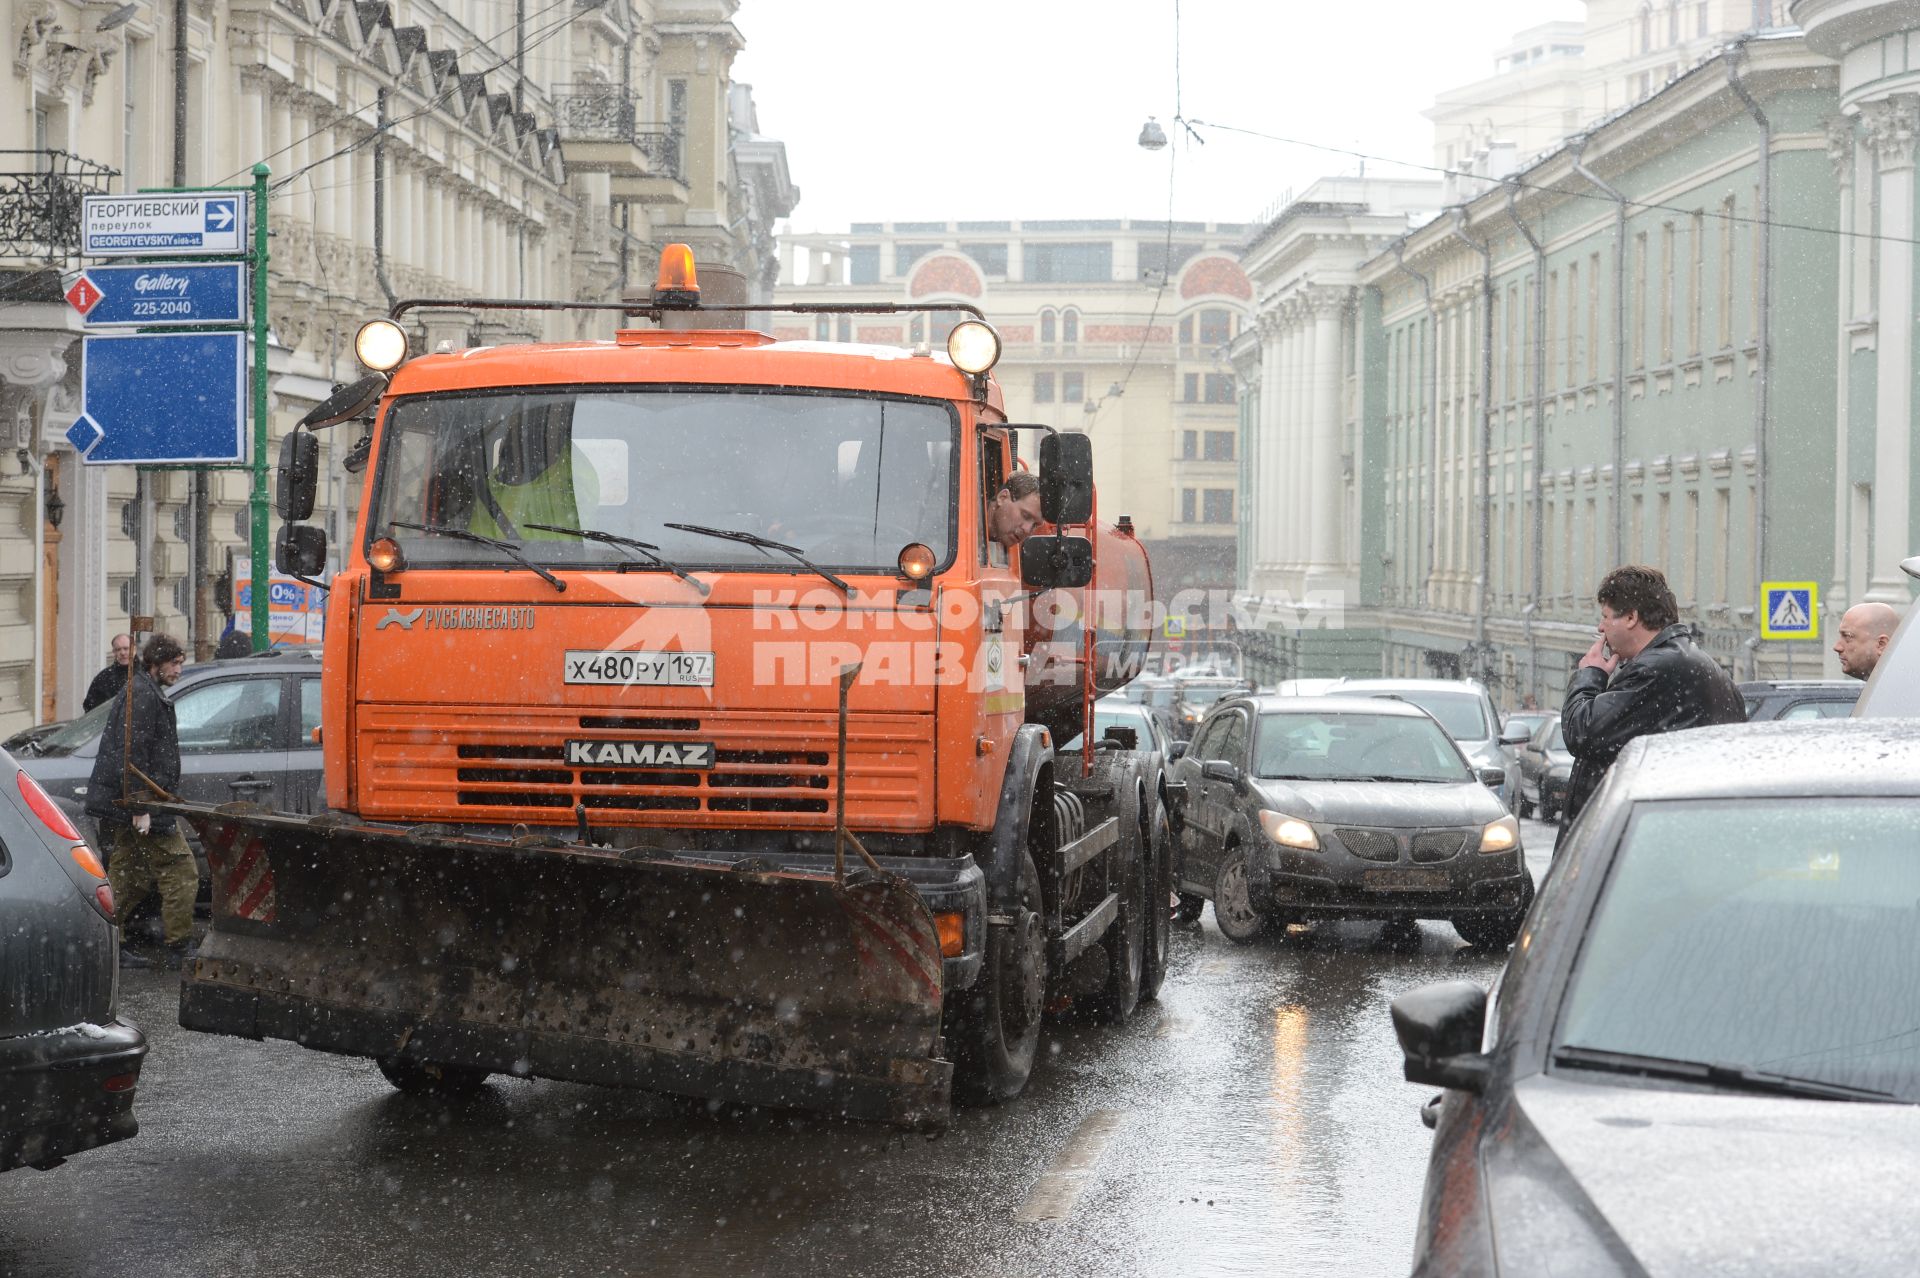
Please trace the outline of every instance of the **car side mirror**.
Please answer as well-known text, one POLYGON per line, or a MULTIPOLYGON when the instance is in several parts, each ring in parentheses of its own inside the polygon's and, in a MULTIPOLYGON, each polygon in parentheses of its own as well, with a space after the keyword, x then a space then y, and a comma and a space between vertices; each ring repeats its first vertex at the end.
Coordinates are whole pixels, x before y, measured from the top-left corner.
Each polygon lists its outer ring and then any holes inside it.
POLYGON ((316 495, 319 466, 319 439, 307 430, 296 429, 282 439, 277 479, 276 508, 283 519, 293 523, 311 516, 316 495))
POLYGON ((1019 551, 1022 581, 1031 590, 1084 587, 1091 581, 1094 567, 1091 543, 1086 538, 1049 535, 1029 537, 1020 544, 1019 551))
POLYGON ((1086 434, 1054 434, 1043 435, 1040 445, 1038 477, 1042 517, 1054 525, 1084 523, 1091 518, 1093 506, 1092 441, 1086 434))
POLYGON ((1525 744, 1530 738, 1530 733, 1523 725, 1516 725, 1503 730, 1499 738, 1499 743, 1503 745, 1518 745, 1525 744))
POLYGON ((274 564, 277 570, 285 575, 310 578, 319 576, 326 568, 327 540, 325 530, 314 525, 282 524, 276 539, 274 564))
POLYGON ((1186 741, 1175 741, 1171 746, 1168 757, 1170 762, 1177 761, 1184 757, 1187 752, 1190 743, 1186 741))
POLYGON ((1497 789, 1504 784, 1507 778, 1505 770, 1500 768, 1482 768, 1477 770, 1477 776, 1481 783, 1487 787, 1497 789))
POLYGON ((1487 991, 1471 981, 1452 981, 1422 987, 1393 1000, 1389 1010, 1403 1054, 1404 1075, 1407 1081, 1477 1092, 1484 1091, 1491 1075, 1491 1059, 1479 1050, 1486 1025, 1487 991))
POLYGON ((1201 774, 1204 779, 1215 780, 1237 785, 1242 777, 1238 766, 1226 760, 1207 760, 1202 763, 1201 774))

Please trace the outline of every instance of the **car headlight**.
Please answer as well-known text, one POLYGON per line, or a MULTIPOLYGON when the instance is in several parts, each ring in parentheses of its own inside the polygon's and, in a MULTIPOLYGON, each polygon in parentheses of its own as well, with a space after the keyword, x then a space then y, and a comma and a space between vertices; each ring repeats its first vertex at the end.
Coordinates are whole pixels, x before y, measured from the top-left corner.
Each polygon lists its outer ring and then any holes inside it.
POLYGON ((1260 823, 1267 836, 1280 845, 1301 850, 1319 850, 1320 844, 1312 826, 1303 820, 1276 811, 1264 810, 1260 813, 1260 823))
POLYGON ((1482 853, 1494 853, 1510 851, 1519 845, 1519 828, 1517 818, 1507 815, 1483 827, 1480 842, 1477 850, 1482 853))

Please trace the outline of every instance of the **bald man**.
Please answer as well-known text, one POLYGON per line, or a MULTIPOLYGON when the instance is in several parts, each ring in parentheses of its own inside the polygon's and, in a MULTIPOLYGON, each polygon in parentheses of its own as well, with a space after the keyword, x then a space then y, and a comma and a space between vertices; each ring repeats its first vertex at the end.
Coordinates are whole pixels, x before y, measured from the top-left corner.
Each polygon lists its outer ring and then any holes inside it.
POLYGON ((1851 608, 1842 616, 1833 650, 1838 657, 1844 674, 1862 680, 1869 678, 1899 623, 1899 614, 1889 605, 1879 602, 1865 602, 1851 608))

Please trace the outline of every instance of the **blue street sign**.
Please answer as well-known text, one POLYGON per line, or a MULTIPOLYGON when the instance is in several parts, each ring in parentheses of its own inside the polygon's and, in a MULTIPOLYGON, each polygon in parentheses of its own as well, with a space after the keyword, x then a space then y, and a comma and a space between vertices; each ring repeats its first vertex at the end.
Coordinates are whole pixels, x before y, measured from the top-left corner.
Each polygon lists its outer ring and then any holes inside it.
POLYGON ((244 253, 248 203, 244 194, 152 193, 127 196, 83 196, 82 201, 82 256, 158 256, 192 254, 244 253))
POLYGON ((196 326, 246 323, 248 290, 245 264, 239 263, 155 265, 107 265, 91 267, 81 275, 95 294, 82 319, 88 328, 111 326, 196 326))
POLYGON ((245 457, 247 349, 245 333, 84 336, 81 379, 82 414, 66 434, 74 448, 88 464, 235 462, 245 457))

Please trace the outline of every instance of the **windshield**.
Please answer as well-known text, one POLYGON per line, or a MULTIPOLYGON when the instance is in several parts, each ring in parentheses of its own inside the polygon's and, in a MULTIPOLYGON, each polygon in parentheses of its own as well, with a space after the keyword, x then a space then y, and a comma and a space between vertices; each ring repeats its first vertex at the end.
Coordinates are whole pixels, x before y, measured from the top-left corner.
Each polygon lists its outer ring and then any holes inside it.
MULTIPOLYGON (((1104 705, 1096 703, 1094 717, 1095 740, 1103 739, 1109 727, 1121 727, 1134 730, 1137 734, 1138 749, 1149 750, 1156 746, 1146 712, 1131 705, 1104 705)), ((1081 734, 1077 734, 1058 749, 1062 752, 1070 752, 1081 747, 1081 734)))
POLYGON ((48 756, 69 754, 89 743, 103 732, 107 718, 111 714, 114 702, 111 698, 79 717, 49 731, 34 743, 34 753, 48 756))
POLYGON ((817 564, 851 570, 894 571, 902 547, 916 541, 930 546, 937 564, 949 562, 955 538, 952 455, 958 429, 952 406, 935 402, 802 393, 652 387, 421 396, 402 399, 390 412, 369 536, 393 535, 413 565, 494 567, 512 559, 496 546, 392 526, 401 520, 508 541, 545 566, 663 568, 619 547, 528 525, 591 530, 639 540, 675 565, 799 572, 809 571, 782 551, 666 525, 689 524, 751 534, 789 545, 817 564))
POLYGON ((1782 798, 1733 802, 1642 804, 1633 813, 1572 980, 1555 1045, 1749 1067, 1920 1098, 1920 843, 1920 801, 1782 798))
POLYGON ((1291 711, 1261 715, 1256 745, 1255 770, 1259 777, 1333 781, 1382 779, 1421 782, 1462 782, 1470 779, 1456 747, 1431 719, 1409 715, 1375 715, 1355 713, 1317 714, 1291 711))
POLYGON ((1455 741, 1482 741, 1493 735, 1489 730, 1481 697, 1473 693, 1426 690, 1383 690, 1364 694, 1374 696, 1390 696, 1418 706, 1434 717, 1455 741))
POLYGON ((1188 686, 1181 688, 1178 694, 1180 701, 1186 705, 1195 707, 1209 705, 1238 690, 1238 686, 1223 686, 1188 686))
POLYGON ((1562 723, 1556 719, 1546 738, 1544 745, 1546 750, 1565 752, 1565 747, 1562 723))

